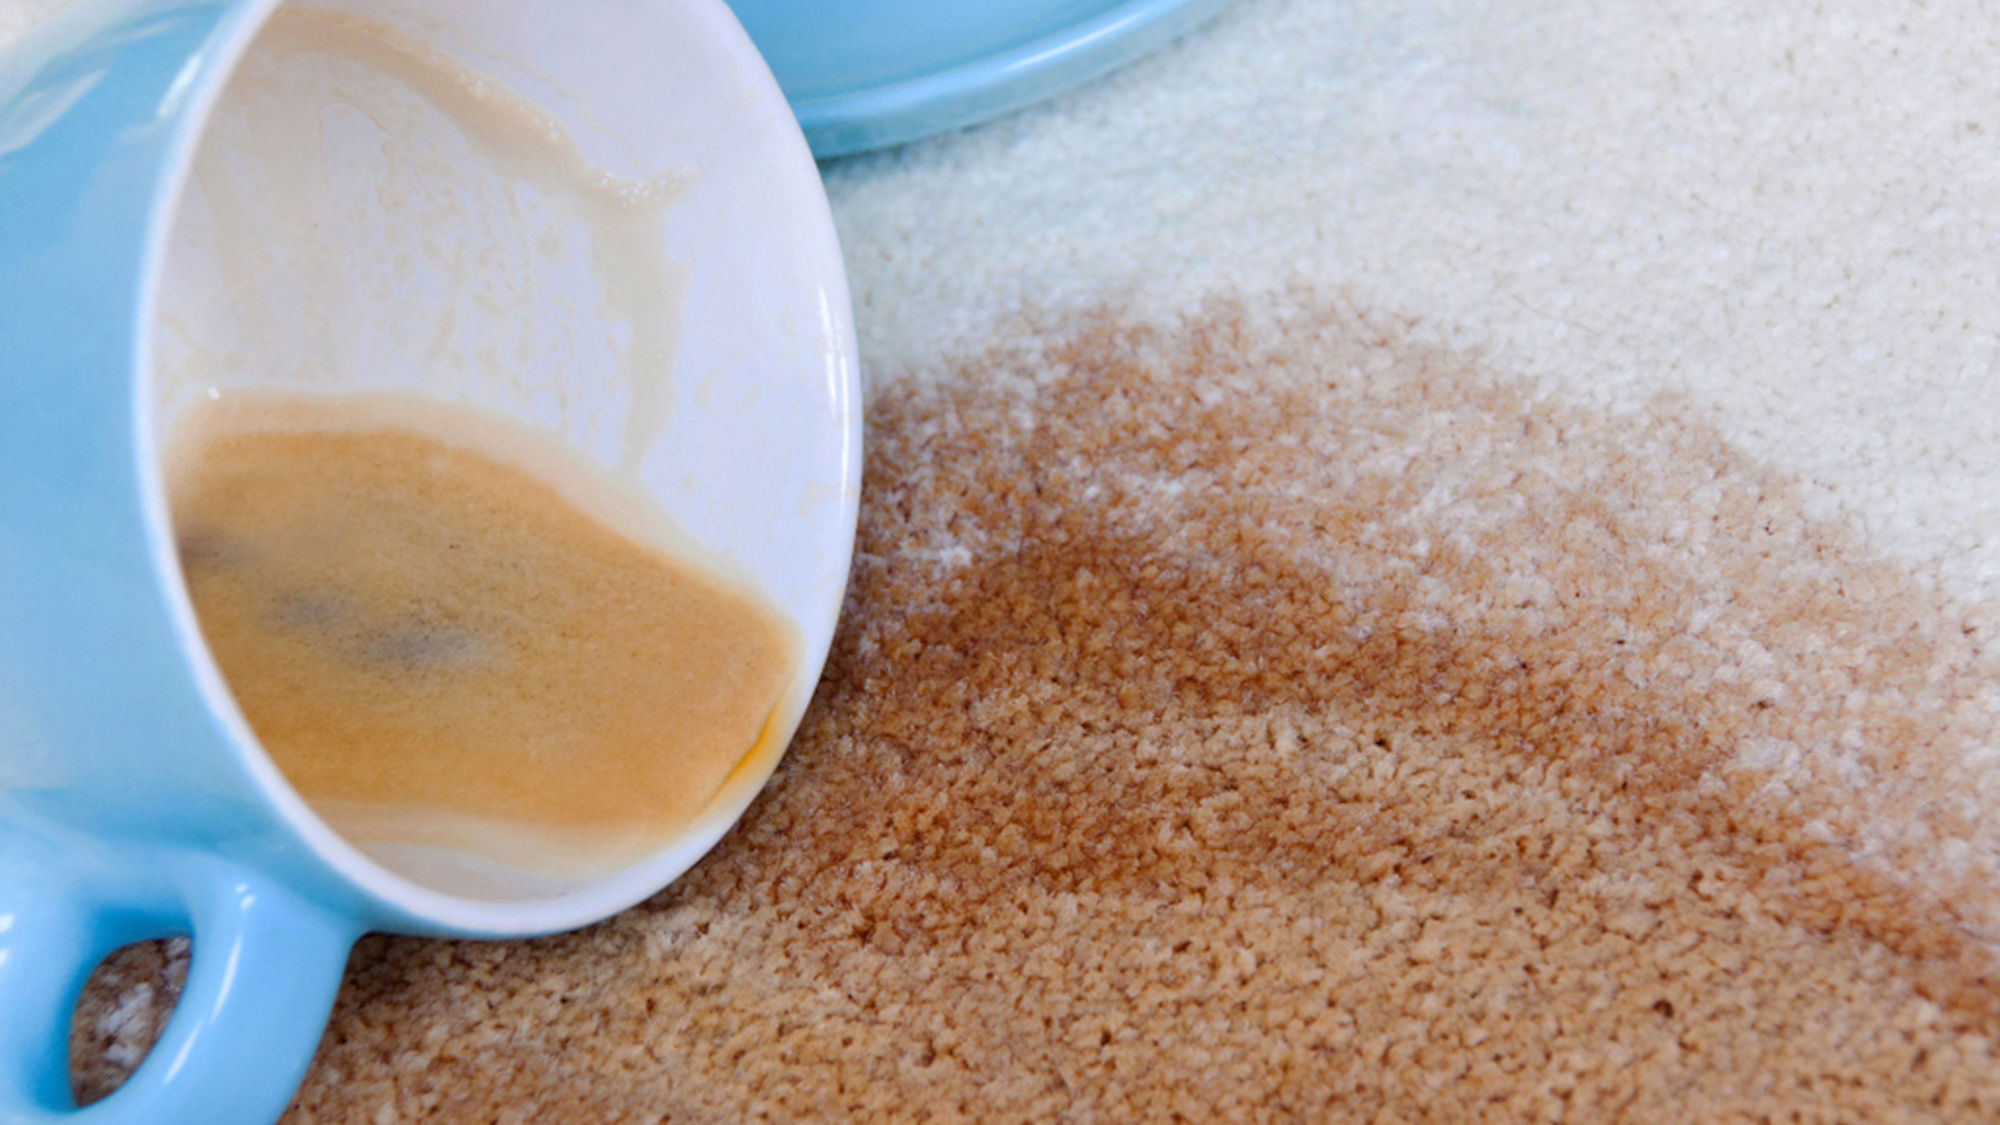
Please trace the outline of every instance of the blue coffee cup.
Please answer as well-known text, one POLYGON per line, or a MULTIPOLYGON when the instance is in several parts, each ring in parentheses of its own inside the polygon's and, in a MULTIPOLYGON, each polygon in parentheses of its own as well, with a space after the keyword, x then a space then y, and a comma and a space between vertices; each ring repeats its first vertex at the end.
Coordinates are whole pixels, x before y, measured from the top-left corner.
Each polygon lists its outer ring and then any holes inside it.
MULTIPOLYGON (((0 1122, 266 1122, 283 1113, 318 1043, 353 941, 365 931, 500 938, 573 929, 652 895, 715 845, 765 782, 805 708, 829 646, 852 548, 860 466, 860 401, 846 286, 818 173, 769 73, 721 0, 595 1, 549 8, 526 1, 364 0, 332 6, 401 28, 474 67, 549 96, 549 111, 633 175, 681 176, 656 252, 683 276, 672 369, 643 374, 670 419, 629 457, 575 437, 578 456, 629 465, 631 480, 708 553, 729 561, 797 626, 802 655, 763 757, 743 764, 692 829, 642 860, 593 878, 551 882, 401 865, 339 836, 298 795, 259 744, 207 649, 181 576, 159 462, 169 410, 157 324, 195 155, 225 86, 277 1, 78 0, 0 54, 0 1122), (192 938, 192 965, 177 1009, 146 1061, 110 1098, 78 1110, 69 1089, 68 1028, 81 989, 96 963, 124 943, 176 934, 192 938), (715 465, 747 450, 758 463, 739 472, 715 465)), ((310 386, 311 391, 429 390, 561 435, 544 397, 425 385, 425 373, 387 360, 310 386)), ((226 371, 218 382, 294 390, 284 372, 226 371)))

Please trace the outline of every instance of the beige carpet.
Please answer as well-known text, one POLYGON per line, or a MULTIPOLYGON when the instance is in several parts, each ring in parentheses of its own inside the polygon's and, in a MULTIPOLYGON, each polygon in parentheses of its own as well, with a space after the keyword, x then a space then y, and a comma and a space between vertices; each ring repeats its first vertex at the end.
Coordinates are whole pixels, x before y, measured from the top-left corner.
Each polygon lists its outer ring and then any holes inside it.
MULTIPOLYGON (((1672 405, 1623 419, 1551 403, 1323 298, 1294 294, 1283 313, 1217 305, 1173 330, 1129 326, 1112 313, 1021 326, 1020 341, 879 397, 859 567, 844 631, 814 713, 773 786, 714 856, 656 901, 588 932, 520 946, 366 941, 295 1116, 300 1121, 1539 1119, 1991 1120, 2000 1110, 2000 1002, 1986 930, 1995 884, 1946 860, 1990 845, 1982 808, 1963 800, 1966 751, 1991 742, 1989 628, 1800 514, 1797 491, 1672 405)), ((126 985, 158 969, 151 954, 127 962, 126 985)))
MULTIPOLYGON (((777 779, 720 849, 655 901, 585 932, 523 944, 364 940, 293 1121, 1988 1121, 2000 1119, 2000 666, 1992 652, 2000 542, 1996 356, 2000 97, 1990 23, 1975 4, 1762 6, 1245 1, 1213 27, 1122 76, 980 131, 828 168, 874 386, 860 560, 826 684, 777 779)), ((75 1039, 86 1093, 135 1062, 174 987, 179 951, 126 953, 87 996, 75 1039)))

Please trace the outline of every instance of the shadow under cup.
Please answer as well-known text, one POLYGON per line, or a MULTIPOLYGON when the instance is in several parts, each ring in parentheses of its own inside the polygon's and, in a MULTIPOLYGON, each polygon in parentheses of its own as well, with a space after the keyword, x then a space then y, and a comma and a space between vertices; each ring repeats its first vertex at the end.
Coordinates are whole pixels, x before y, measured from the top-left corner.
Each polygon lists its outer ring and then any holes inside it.
MULTIPOLYGON (((689 867, 734 822, 772 771, 816 684, 846 579, 858 478, 858 407, 839 258, 814 169, 775 90, 758 90, 713 36, 742 41, 719 7, 588 2, 553 8, 520 0, 367 0, 277 9, 239 63, 208 119, 175 210, 154 295, 147 425, 161 504, 185 421, 221 403, 300 395, 357 402, 407 423, 468 410, 523 438, 515 461, 541 480, 595 479, 588 511, 756 594, 791 625, 797 659, 763 737, 683 830, 613 870, 564 875, 469 848, 342 837, 302 802, 265 753, 255 771, 306 841, 351 878, 423 915, 451 915, 450 904, 526 911, 506 929, 553 929, 645 895, 689 867)), ((245 748, 258 744, 206 646, 194 646, 213 706, 245 748)))

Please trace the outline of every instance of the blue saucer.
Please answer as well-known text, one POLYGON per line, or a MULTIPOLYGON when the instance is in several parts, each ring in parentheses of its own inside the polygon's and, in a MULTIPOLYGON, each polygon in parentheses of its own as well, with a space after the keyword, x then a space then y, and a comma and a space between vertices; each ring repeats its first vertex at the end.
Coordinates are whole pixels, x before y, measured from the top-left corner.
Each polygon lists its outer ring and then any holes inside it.
POLYGON ((861 0, 847 3, 788 0, 731 0, 732 7, 770 66, 790 102, 815 155, 824 158, 896 144, 982 121, 1051 95, 1131 61, 1220 10, 1229 0, 861 0))

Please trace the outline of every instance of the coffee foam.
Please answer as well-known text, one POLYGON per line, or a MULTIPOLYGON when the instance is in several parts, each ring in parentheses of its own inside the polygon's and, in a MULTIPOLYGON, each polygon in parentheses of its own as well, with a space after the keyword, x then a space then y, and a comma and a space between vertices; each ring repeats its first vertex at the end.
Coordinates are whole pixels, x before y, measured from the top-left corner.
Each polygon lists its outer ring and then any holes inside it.
POLYGON ((360 845, 457 850, 541 877, 586 877, 623 866, 665 845, 697 821, 747 757, 762 760, 798 656, 794 627, 756 595, 662 549, 659 526, 631 496, 588 487, 594 474, 574 462, 545 478, 522 466, 564 466, 561 450, 469 407, 417 406, 406 396, 249 396, 226 397, 189 413, 168 452, 168 479, 183 567, 205 638, 248 721, 286 777, 335 829, 360 845))

